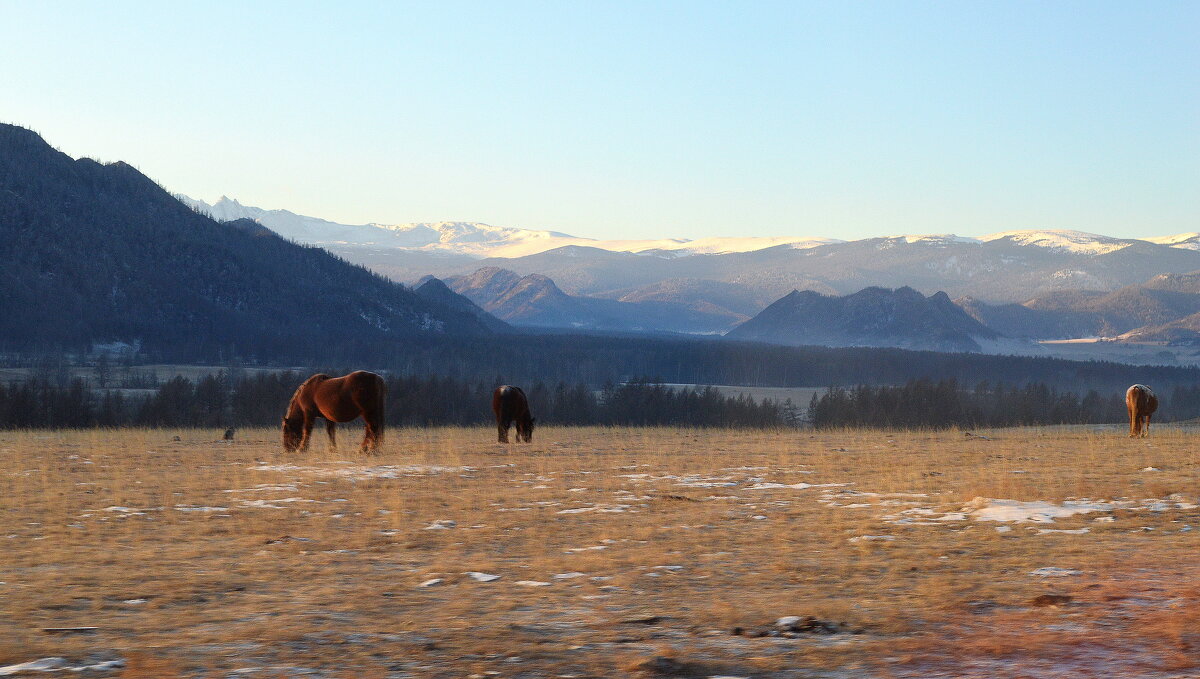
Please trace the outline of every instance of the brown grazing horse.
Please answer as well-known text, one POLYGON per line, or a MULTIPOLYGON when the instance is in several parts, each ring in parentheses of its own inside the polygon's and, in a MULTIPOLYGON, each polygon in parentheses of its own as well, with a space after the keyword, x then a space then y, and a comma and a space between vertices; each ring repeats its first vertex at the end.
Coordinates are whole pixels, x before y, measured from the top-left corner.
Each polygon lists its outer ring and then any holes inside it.
POLYGON ((357 371, 345 376, 334 378, 324 374, 313 375, 299 386, 292 398, 282 424, 283 446, 288 452, 307 449, 316 417, 324 418, 331 446, 336 447, 335 429, 338 422, 349 422, 361 416, 365 424, 365 435, 361 447, 363 451, 376 451, 383 438, 386 385, 379 375, 364 371, 357 371))
POLYGON ((1158 399, 1148 386, 1140 384, 1134 384, 1128 388, 1126 395, 1126 402, 1130 420, 1130 437, 1148 437, 1151 416, 1156 410, 1158 406, 1158 399))
POLYGON ((508 443, 508 432, 510 425, 515 423, 517 442, 531 442, 534 423, 535 419, 531 415, 526 396, 522 389, 514 386, 504 385, 495 389, 492 401, 492 408, 495 415, 498 429, 498 443, 508 443))

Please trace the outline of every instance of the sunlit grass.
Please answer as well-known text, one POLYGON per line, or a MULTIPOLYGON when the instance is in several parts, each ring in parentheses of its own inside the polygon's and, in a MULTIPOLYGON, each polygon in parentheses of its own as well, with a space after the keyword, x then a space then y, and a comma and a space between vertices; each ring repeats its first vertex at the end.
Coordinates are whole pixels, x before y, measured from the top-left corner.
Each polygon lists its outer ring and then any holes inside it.
POLYGON ((1118 427, 975 432, 753 431, 545 427, 531 445, 496 445, 492 428, 392 429, 380 455, 362 456, 352 445, 361 432, 342 431, 343 450, 330 450, 319 436, 306 454, 284 454, 274 430, 244 430, 229 444, 214 430, 145 430, 0 433, 0 539, 6 557, 0 561, 0 664, 56 655, 81 658, 99 647, 131 659, 131 672, 199 673, 280 666, 322 668, 339 676, 453 676, 489 671, 528 676, 617 676, 647 656, 668 654, 717 675, 832 667, 906 677, 942 669, 970 676, 997 659, 1053 665, 1081 644, 1118 653, 1147 667, 1179 670, 1197 662, 1194 534, 1184 527, 1200 527, 1194 482, 1199 457, 1188 433, 1160 428, 1150 440, 1130 441, 1118 427), (1104 522, 1087 513, 1044 524, 999 525, 970 519, 897 524, 902 511, 955 512, 976 497, 1022 500, 1125 500, 1104 522), (730 634, 764 630, 784 615, 812 616, 841 626, 845 634, 788 639, 730 634), (1049 590, 1073 597, 1068 606, 1036 607, 1029 602, 1049 590), (1067 578, 1038 578, 1028 572, 1048 565, 1082 572, 1067 578), (98 626, 95 635, 47 635, 42 628, 98 626), (1172 496, 1171 506, 1152 512, 1143 502, 1172 496), (468 571, 501 575, 496 582, 476 582, 468 571), (1038 528, 1089 530, 1085 534, 1037 533, 1038 528), (759 483, 814 486, 753 489, 759 483))

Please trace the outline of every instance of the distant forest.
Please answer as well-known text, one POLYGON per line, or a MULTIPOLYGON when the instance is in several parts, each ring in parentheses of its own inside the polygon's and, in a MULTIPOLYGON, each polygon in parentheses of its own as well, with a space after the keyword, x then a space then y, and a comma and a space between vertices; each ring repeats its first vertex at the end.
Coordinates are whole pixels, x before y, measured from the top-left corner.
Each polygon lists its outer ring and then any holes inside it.
MULTIPOLYGON (((296 387, 308 376, 292 372, 262 373, 251 375, 223 372, 193 381, 177 376, 150 389, 92 389, 88 379, 75 378, 62 385, 36 378, 0 386, 0 429, 29 428, 75 428, 136 426, 217 428, 278 425, 296 387)), ((584 384, 526 384, 531 410, 539 423, 562 425, 667 425, 697 427, 775 427, 795 424, 798 410, 790 402, 756 401, 742 396, 726 397, 714 388, 676 389, 645 379, 606 385, 599 393, 584 384)), ((391 377, 387 379, 388 390, 386 423, 391 426, 475 425, 495 423, 490 408, 492 391, 502 380, 484 382, 435 377, 391 377)))
MULTIPOLYGON (((913 380, 901 386, 873 385, 834 387, 806 404, 725 396, 714 387, 672 388, 655 379, 640 378, 595 389, 583 383, 524 383, 534 415, 541 424, 572 425, 723 427, 795 427, 808 423, 817 428, 857 427, 900 428, 996 427, 1030 425, 1109 423, 1125 421, 1123 393, 1088 391, 1082 395, 1037 382, 1023 385, 980 383, 966 389, 954 380, 913 380)), ((121 381, 111 375, 54 379, 42 376, 0 385, 0 429, 117 427, 132 426, 217 428, 278 425, 292 393, 307 375, 291 371, 247 373, 235 368, 192 381, 178 376, 162 382, 143 373, 130 373, 121 381), (96 388, 103 379, 111 388, 96 388)), ((387 424, 391 426, 482 425, 493 423, 489 399, 495 386, 508 380, 464 380, 448 377, 388 376, 387 424)), ((1200 386, 1179 387, 1164 393, 1156 421, 1178 421, 1200 417, 1200 386)))
MULTIPOLYGON (((981 383, 970 389, 963 388, 954 380, 937 381, 913 380, 902 386, 879 386, 861 385, 851 388, 835 388, 813 399, 809 407, 810 420, 815 428, 860 427, 908 429, 919 428, 964 428, 1070 424, 1121 423, 1127 416, 1123 394, 1090 391, 1082 396, 1036 383, 1019 386, 981 383)), ((1175 388, 1160 414, 1172 419, 1185 419, 1200 415, 1200 389, 1175 388)))

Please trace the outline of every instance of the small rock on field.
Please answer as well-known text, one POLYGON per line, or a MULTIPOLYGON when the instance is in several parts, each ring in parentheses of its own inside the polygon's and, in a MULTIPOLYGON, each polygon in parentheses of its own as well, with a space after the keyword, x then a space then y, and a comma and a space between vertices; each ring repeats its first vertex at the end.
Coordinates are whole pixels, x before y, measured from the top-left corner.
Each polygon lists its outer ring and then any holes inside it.
POLYGON ((1038 596, 1031 600, 1031 604, 1036 607, 1060 606, 1071 602, 1074 598, 1068 595, 1047 593, 1038 596))
POLYGON ((425 581, 419 584, 418 587, 428 587, 435 586, 443 582, 443 578, 434 578, 425 581))
POLYGON ((782 632, 818 634, 833 634, 841 631, 839 624, 823 621, 811 616, 786 616, 778 619, 774 625, 782 632))
POLYGON ((982 614, 987 613, 999 607, 999 604, 993 600, 974 600, 966 603, 967 610, 975 614, 982 614))
POLYGON ((684 664, 674 659, 662 656, 655 656, 636 663, 629 668, 632 671, 637 672, 667 675, 680 674, 686 670, 684 664))
POLYGON ((500 579, 500 575, 472 571, 464 573, 474 580, 481 582, 491 582, 500 579))

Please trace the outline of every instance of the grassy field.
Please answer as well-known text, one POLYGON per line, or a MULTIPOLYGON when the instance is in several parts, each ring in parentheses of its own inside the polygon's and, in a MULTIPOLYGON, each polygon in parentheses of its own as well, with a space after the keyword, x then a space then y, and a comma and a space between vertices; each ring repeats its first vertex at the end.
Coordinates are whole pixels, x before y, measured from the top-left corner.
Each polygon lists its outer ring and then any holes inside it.
POLYGON ((1132 441, 1118 428, 924 432, 713 431, 550 427, 538 430, 533 445, 498 445, 491 429, 392 430, 382 453, 327 450, 323 438, 307 453, 283 454, 275 430, 242 431, 228 444, 214 431, 0 432, 0 666, 59 656, 61 666, 99 666, 84 676, 173 677, 889 677, 1194 677, 1200 675, 1200 570, 1198 562, 1197 449, 1191 433, 1157 427, 1152 439, 1132 441))

